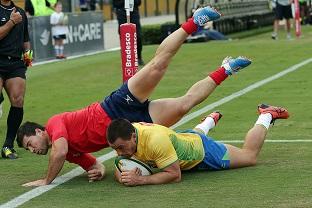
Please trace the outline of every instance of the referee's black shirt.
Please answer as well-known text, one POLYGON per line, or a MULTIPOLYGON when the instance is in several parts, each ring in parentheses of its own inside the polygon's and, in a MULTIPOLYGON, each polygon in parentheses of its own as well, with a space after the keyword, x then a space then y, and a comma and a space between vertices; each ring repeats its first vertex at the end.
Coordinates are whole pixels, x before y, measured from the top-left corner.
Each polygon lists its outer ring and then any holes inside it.
POLYGON ((24 10, 14 5, 14 4, 11 0, 11 5, 9 6, 5 6, 0 3, 0 26, 4 25, 9 21, 11 13, 14 7, 16 8, 16 12, 19 12, 22 16, 23 21, 19 23, 14 26, 4 38, 0 40, 0 56, 8 56, 16 58, 21 58, 22 54, 24 50, 24 42, 28 42, 29 40, 28 25, 28 21, 25 13, 24 10))

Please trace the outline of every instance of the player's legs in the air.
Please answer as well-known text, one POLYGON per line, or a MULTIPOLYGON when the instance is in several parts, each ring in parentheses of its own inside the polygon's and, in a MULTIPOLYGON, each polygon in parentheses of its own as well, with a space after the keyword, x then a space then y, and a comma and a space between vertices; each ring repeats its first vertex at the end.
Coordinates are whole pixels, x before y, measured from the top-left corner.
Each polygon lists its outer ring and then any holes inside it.
POLYGON ((258 155, 261 149, 266 137, 267 132, 271 123, 277 119, 286 119, 289 117, 289 113, 285 108, 266 105, 263 104, 258 106, 258 113, 260 114, 253 128, 250 129, 246 135, 244 144, 242 148, 238 148, 229 144, 225 144, 226 148, 227 148, 230 160, 230 168, 237 168, 249 166, 256 165, 258 155))
POLYGON ((200 9, 194 13, 193 18, 191 18, 186 22, 177 30, 168 36, 160 45, 157 50, 153 59, 148 63, 134 76, 128 80, 128 85, 129 91, 142 103, 147 100, 150 95, 165 73, 170 62, 173 56, 174 56, 188 36, 190 34, 196 31, 198 27, 209 21, 217 20, 221 15, 214 9, 210 7, 205 7, 200 9))
POLYGON ((205 135, 207 135, 210 130, 216 126, 218 122, 222 117, 223 115, 218 111, 214 111, 207 116, 202 119, 200 124, 197 125, 193 130, 201 133, 205 135))
POLYGON ((149 112, 153 122, 161 125, 170 126, 174 124, 178 121, 195 106, 203 101, 214 91, 216 87, 220 84, 228 77, 251 64, 251 60, 247 58, 239 56, 240 57, 234 58, 228 57, 223 60, 221 66, 211 73, 205 79, 201 80, 196 83, 187 91, 185 95, 177 98, 168 98, 155 100, 150 102, 149 108, 149 112))

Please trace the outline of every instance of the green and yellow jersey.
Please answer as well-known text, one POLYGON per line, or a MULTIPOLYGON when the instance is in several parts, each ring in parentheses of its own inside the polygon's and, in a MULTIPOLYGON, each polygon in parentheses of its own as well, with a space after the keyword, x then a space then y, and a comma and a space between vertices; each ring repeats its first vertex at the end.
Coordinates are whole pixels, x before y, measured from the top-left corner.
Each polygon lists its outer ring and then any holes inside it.
POLYGON ((205 154, 204 151, 202 140, 199 135, 191 133, 178 133, 166 127, 159 125, 155 124, 143 123, 133 123, 134 128, 135 126, 137 137, 137 150, 134 156, 138 159, 154 167, 158 168, 163 169, 167 167, 178 160, 180 165, 181 170, 188 170, 192 168, 198 164, 203 160, 205 154))

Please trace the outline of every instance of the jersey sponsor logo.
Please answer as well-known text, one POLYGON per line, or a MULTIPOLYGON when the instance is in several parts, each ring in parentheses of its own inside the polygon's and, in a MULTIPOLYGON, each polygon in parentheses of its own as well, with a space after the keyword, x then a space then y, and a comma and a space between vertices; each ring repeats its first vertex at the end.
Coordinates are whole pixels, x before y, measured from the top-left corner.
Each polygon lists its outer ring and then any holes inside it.
POLYGON ((133 102, 132 98, 128 95, 127 94, 126 98, 124 98, 127 102, 129 105, 131 101, 132 102, 133 102))
POLYGON ((5 20, 7 19, 3 17, 1 20, 3 22, 7 21, 5 20))

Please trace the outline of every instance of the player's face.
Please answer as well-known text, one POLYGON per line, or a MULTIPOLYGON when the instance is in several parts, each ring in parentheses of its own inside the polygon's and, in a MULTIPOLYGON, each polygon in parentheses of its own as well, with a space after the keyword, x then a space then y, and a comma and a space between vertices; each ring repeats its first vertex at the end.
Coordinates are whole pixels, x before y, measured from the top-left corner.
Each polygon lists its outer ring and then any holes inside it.
POLYGON ((46 155, 48 151, 49 148, 47 140, 44 137, 43 131, 39 130, 40 131, 36 130, 36 135, 30 136, 25 136, 23 140, 23 147, 33 153, 40 155, 46 155))
POLYGON ((136 151, 136 135, 137 134, 133 133, 130 139, 131 140, 124 140, 121 138, 117 138, 115 142, 112 144, 110 144, 111 147, 116 150, 116 151, 119 156, 123 156, 128 157, 130 158, 136 151))

